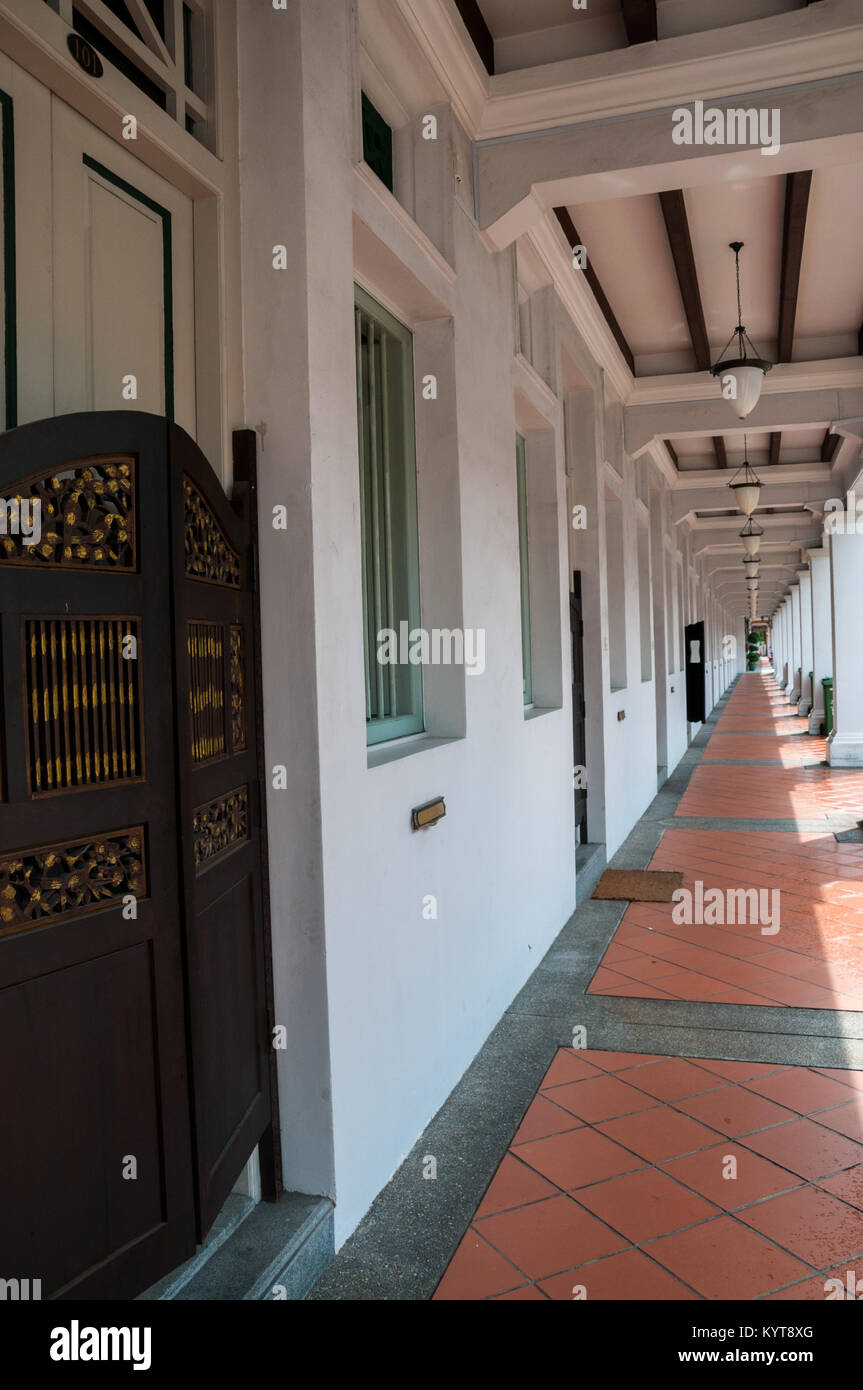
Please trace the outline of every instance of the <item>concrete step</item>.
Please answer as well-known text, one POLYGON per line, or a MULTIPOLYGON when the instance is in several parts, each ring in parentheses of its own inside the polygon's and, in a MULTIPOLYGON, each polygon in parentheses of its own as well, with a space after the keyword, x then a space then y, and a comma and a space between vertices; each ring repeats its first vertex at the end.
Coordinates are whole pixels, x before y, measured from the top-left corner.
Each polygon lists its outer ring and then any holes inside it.
POLYGON ((334 1257, 333 1203, 326 1198, 286 1192, 277 1203, 259 1202, 232 1193, 204 1243, 188 1262, 138 1297, 144 1300, 243 1301, 302 1300, 334 1257))
POLYGON ((601 843, 587 843, 576 846, 576 906, 591 895, 606 865, 605 845, 601 843))

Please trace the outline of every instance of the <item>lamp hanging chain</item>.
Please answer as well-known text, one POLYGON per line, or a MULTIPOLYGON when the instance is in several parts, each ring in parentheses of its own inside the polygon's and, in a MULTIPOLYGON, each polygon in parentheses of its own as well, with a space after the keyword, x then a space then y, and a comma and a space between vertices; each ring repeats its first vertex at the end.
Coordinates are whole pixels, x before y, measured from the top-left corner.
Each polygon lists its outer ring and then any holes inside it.
POLYGON ((736 272, 736 286, 738 314, 738 324, 737 331, 742 334, 743 333, 740 280, 739 250, 735 250, 736 272))

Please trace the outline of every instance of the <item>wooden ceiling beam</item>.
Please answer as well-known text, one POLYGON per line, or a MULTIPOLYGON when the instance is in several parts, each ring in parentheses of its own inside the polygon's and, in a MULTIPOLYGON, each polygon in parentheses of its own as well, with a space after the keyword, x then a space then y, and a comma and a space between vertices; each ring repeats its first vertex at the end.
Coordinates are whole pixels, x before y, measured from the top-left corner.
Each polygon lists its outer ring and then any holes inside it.
POLYGON ((628 41, 631 45, 658 40, 656 0, 622 0, 621 9, 628 41))
POLYGON ((837 434, 832 433, 828 427, 821 444, 820 457, 821 461, 827 463, 832 463, 835 454, 841 442, 841 437, 837 434))
MULTIPOLYGON (((635 374, 635 360, 631 349, 607 299, 597 276, 592 268, 588 252, 586 267, 580 273, 584 274, 600 309, 634 377, 635 374)), ((554 212, 571 249, 583 245, 568 209, 564 207, 555 207, 554 212)))
MULTIPOLYGON (((682 190, 672 190, 659 193, 659 198, 697 369, 707 372, 711 365, 711 357, 691 238, 682 190)), ((727 468, 727 454, 724 439, 715 435, 713 445, 717 467, 727 468)))
POLYGON ((768 462, 769 466, 775 466, 779 464, 779 459, 781 440, 781 432, 773 432, 769 437, 769 453, 768 462))
POLYGON ((487 25, 477 0, 455 0, 456 7, 468 31, 470 37, 489 75, 494 75, 494 39, 487 25))
POLYGON ((786 177, 777 341, 777 361, 791 362, 805 230, 812 174, 812 170, 789 173, 786 177))

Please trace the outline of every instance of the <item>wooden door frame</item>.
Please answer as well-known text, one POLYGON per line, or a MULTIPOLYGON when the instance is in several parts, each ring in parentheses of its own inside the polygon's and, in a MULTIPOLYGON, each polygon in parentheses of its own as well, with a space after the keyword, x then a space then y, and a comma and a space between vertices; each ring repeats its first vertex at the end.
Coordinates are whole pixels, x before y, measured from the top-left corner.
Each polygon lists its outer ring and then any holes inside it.
MULTIPOLYGON (((251 666, 253 673, 253 696, 256 716, 258 780, 260 791, 260 845, 264 956, 265 1002, 268 1018, 268 1032, 271 1039, 276 1025, 274 995, 266 788, 268 784, 264 742, 263 669, 261 647, 259 558, 259 533, 257 499, 257 435, 254 429, 245 428, 232 431, 233 463, 233 483, 231 503, 237 513, 247 519, 250 536, 250 583, 253 599, 255 645, 251 666)), ((262 1198, 268 1201, 277 1201, 283 1190, 278 1079, 275 1050, 271 1045, 268 1054, 271 1106, 270 1124, 259 1142, 262 1198)))
MULTIPOLYGON (((582 700, 581 719, 585 764, 587 759, 587 738, 585 677, 584 660, 584 604, 580 570, 573 570, 573 588, 570 592, 570 626, 571 640, 579 642, 581 674, 582 700), (578 608, 578 618, 580 629, 577 633, 574 626, 576 603, 578 608)), ((582 845, 588 843, 588 803, 589 789, 585 786, 582 799, 583 809, 582 818, 576 823, 583 827, 584 837, 581 841, 582 845)), ((575 752, 575 730, 576 712, 574 708, 572 712, 573 726, 573 752, 575 752)), ((574 684, 574 670, 571 674, 571 685, 574 684)))

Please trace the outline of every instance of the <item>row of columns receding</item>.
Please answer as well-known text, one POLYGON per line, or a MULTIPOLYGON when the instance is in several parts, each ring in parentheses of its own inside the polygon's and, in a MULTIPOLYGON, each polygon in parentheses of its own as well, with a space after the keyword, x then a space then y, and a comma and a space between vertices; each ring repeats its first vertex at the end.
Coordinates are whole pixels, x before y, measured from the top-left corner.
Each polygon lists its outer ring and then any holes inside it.
POLYGON ((827 760, 831 765, 863 767, 863 537, 854 532, 824 535, 821 547, 805 552, 806 563, 772 617, 772 646, 774 674, 790 702, 797 704, 797 714, 808 717, 810 734, 819 735, 825 723, 825 678, 833 679, 833 729, 827 739, 827 760))

